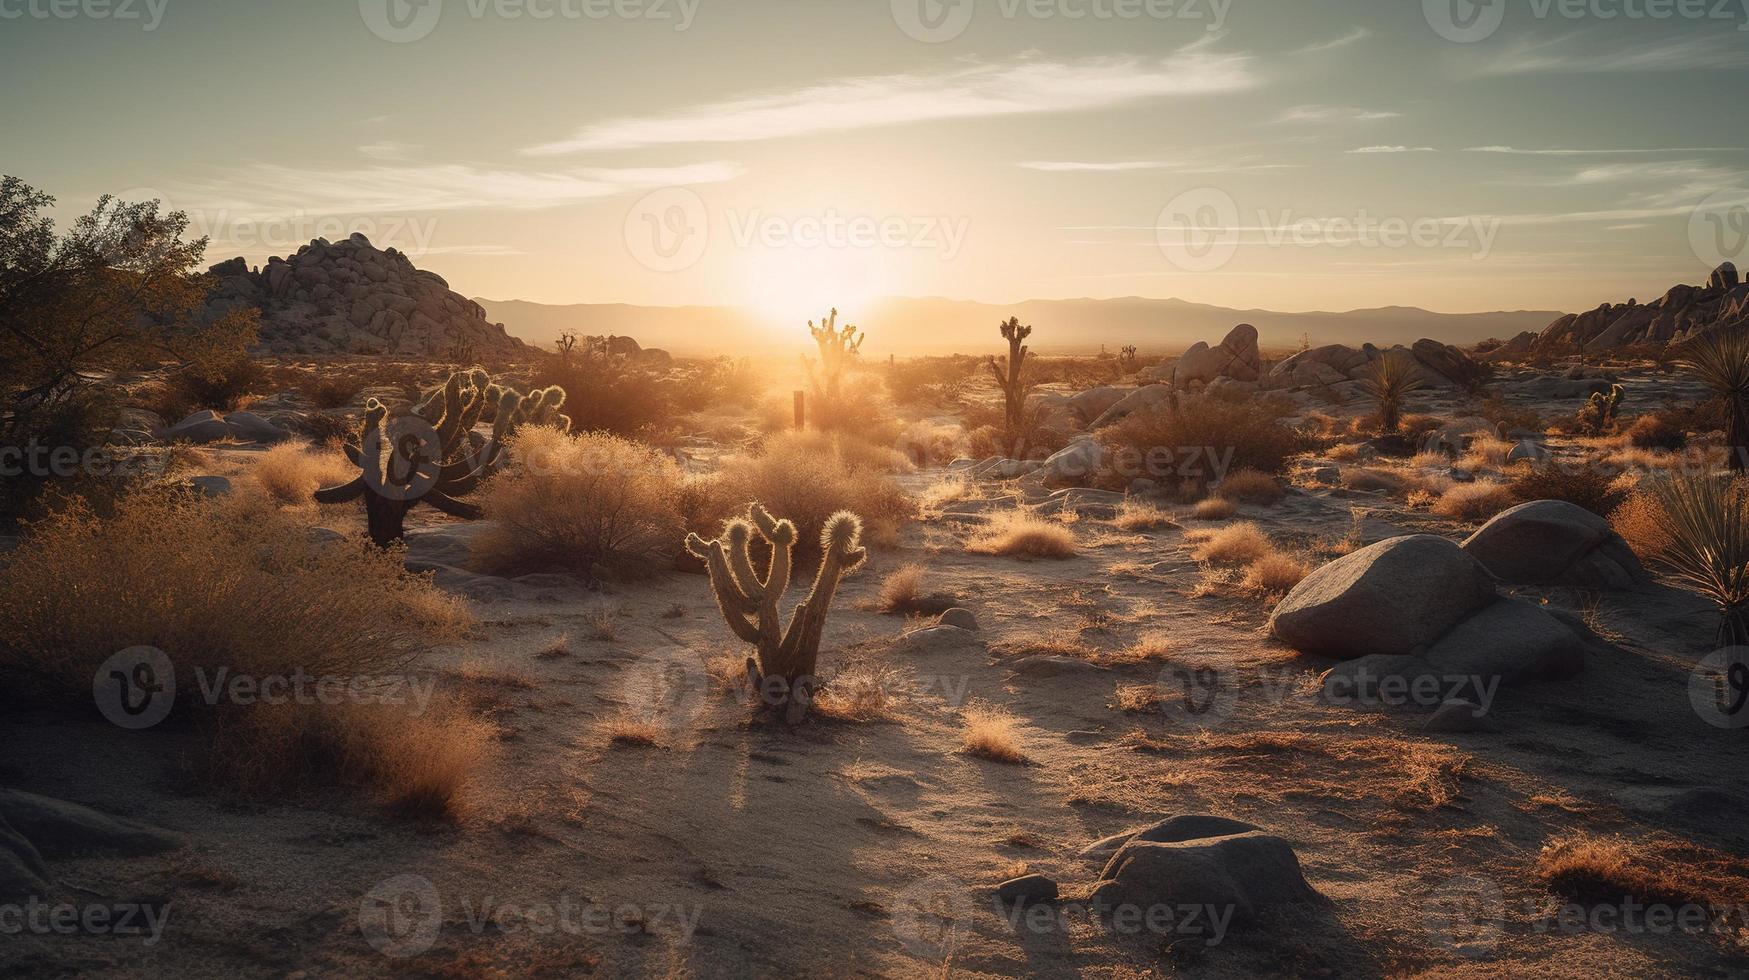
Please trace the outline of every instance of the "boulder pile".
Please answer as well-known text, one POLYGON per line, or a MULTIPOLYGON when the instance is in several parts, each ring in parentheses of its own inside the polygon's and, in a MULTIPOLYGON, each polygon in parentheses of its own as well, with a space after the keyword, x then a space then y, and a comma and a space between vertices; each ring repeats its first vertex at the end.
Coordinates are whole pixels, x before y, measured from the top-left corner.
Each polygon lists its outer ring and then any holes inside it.
POLYGON ((379 250, 361 233, 337 243, 317 238, 288 258, 271 257, 266 265, 251 270, 240 256, 213 266, 209 270, 218 282, 207 298, 206 315, 214 319, 235 308, 253 307, 262 313, 258 350, 268 353, 330 354, 381 353, 433 358, 453 354, 509 356, 529 352, 527 345, 508 335, 503 325, 488 322, 480 305, 449 289, 447 282, 435 273, 415 268, 406 255, 393 248, 379 250))
POLYGON ((1588 352, 1605 351, 1636 344, 1665 344, 1683 341, 1710 328, 1749 325, 1749 283, 1741 282, 1737 268, 1728 260, 1714 270, 1704 285, 1677 284, 1655 301, 1642 305, 1632 298, 1621 304, 1605 303, 1588 312, 1564 315, 1547 326, 1529 346, 1536 350, 1577 345, 1588 352))

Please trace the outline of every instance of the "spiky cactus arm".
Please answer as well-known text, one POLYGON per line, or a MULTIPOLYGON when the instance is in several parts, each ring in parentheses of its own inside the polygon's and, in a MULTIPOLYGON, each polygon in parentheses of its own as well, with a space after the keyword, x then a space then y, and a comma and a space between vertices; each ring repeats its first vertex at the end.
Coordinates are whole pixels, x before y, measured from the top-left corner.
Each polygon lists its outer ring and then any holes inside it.
POLYGON ((829 518, 822 532, 822 560, 809 594, 797 605, 779 651, 778 663, 767 674, 774 673, 792 682, 814 676, 817 665, 818 650, 827 616, 837 588, 843 577, 864 562, 867 553, 860 545, 861 524, 857 515, 841 510, 829 518))

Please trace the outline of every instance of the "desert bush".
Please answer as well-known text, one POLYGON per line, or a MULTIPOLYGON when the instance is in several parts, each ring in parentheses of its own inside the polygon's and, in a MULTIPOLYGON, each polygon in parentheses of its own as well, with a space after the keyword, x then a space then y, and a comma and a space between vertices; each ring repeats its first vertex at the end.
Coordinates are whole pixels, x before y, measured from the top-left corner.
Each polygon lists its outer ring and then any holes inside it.
POLYGON ((1210 454, 1230 471, 1249 469, 1264 474, 1277 474, 1283 469, 1286 459, 1303 448, 1301 435, 1280 422, 1273 411, 1249 401, 1232 403, 1204 397, 1183 396, 1176 403, 1132 414, 1101 431, 1101 438, 1117 458, 1138 461, 1146 470, 1163 453, 1170 453, 1175 468, 1189 452, 1197 452, 1201 472, 1187 475, 1199 485, 1205 485, 1215 477, 1215 466, 1207 463, 1210 454))
POLYGON ((1217 496, 1212 496, 1197 502, 1192 509, 1192 513, 1195 518, 1201 520, 1219 520, 1231 517, 1236 511, 1236 505, 1230 500, 1217 496))
POLYGON ((1211 532, 1198 532, 1202 537, 1193 550, 1193 555, 1197 560, 1224 565, 1245 565, 1260 559, 1274 550, 1268 538, 1257 524, 1247 521, 1235 523, 1211 532))
POLYGON ((963 732, 962 737, 964 751, 971 755, 996 761, 1015 764, 1028 762, 1020 741, 1017 719, 1007 711, 982 703, 975 703, 967 706, 962 713, 963 732))
POLYGON ((463 604, 405 569, 400 554, 376 549, 359 537, 317 544, 302 525, 252 494, 212 498, 142 490, 119 501, 114 517, 101 519, 79 504, 32 525, 0 574, 0 593, 7 597, 8 615, 0 626, 0 665, 17 670, 45 692, 89 703, 93 672, 110 653, 140 644, 163 649, 182 670, 265 676, 381 673, 404 665, 432 645, 458 638, 469 621, 463 604))
POLYGON ((1628 427, 1627 432, 1630 443, 1637 448, 1676 450, 1687 446, 1687 436, 1685 430, 1677 421, 1674 413, 1662 412, 1652 412, 1640 416, 1628 427))
POLYGON ((944 407, 956 404, 972 387, 977 378, 975 373, 979 364, 978 358, 967 355, 954 355, 943 357, 922 357, 893 362, 886 367, 884 374, 887 390, 894 401, 900 404, 944 407))
POLYGON ((1703 905, 1723 897, 1711 887, 1717 879, 1711 874, 1693 867, 1682 867, 1661 847, 1651 846, 1648 841, 1576 833, 1552 839, 1539 851, 1534 868, 1536 877, 1555 894, 1580 903, 1618 904, 1630 897, 1642 903, 1672 906, 1703 905))
POLYGON ((1614 478, 1591 466, 1571 466, 1550 462, 1545 464, 1522 463, 1516 466, 1507 488, 1518 502, 1547 499, 1560 500, 1575 504, 1605 518, 1626 499, 1626 492, 1617 485, 1614 478))
POLYGON ((1515 503, 1512 493, 1506 486, 1490 481, 1479 480, 1469 483, 1457 483, 1445 490, 1433 505, 1434 512, 1442 516, 1463 520, 1486 520, 1515 503))
POLYGON ((1248 565, 1242 583, 1243 587, 1250 591, 1266 595, 1286 593, 1310 573, 1309 565, 1299 558, 1279 552, 1272 552, 1259 557, 1248 565))
POLYGON ((272 500, 282 505, 308 504, 317 488, 345 483, 356 475, 358 468, 338 453, 317 450, 310 446, 296 443, 283 443, 264 452, 249 472, 250 477, 272 500))
POLYGON ((600 349, 568 356, 545 355, 531 374, 529 388, 536 389, 558 386, 566 393, 564 411, 572 420, 573 432, 603 432, 626 437, 652 438, 673 418, 672 389, 660 374, 624 356, 600 349))
POLYGON ((1045 520, 1025 509, 992 515, 987 526, 967 541, 966 550, 975 554, 1000 555, 1022 557, 1067 558, 1077 553, 1074 534, 1065 526, 1045 520))
POLYGON ((910 611, 923 595, 922 586, 924 574, 923 566, 916 563, 908 563, 888 574, 882 581, 873 607, 879 611, 889 613, 910 611))
POLYGON ((1649 490, 1640 490, 1632 493, 1608 515, 1612 529, 1623 538, 1633 552, 1643 561, 1650 562, 1670 547, 1673 539, 1669 530, 1669 520, 1657 498, 1649 490))
POLYGON ((720 519, 743 513, 750 502, 757 501, 796 523, 800 533, 798 555, 818 556, 820 534, 829 516, 846 509, 862 516, 865 540, 882 548, 896 544, 900 527, 912 515, 912 505, 889 472, 909 468, 909 461, 890 447, 871 444, 850 436, 812 430, 771 435, 759 452, 725 459, 712 489, 714 514, 720 519))
POLYGON ((480 507, 491 523, 475 540, 471 560, 484 571, 505 572, 558 567, 572 569, 586 576, 622 576, 640 574, 677 553, 683 535, 678 496, 683 480, 676 463, 656 450, 612 435, 598 433, 570 435, 548 426, 523 428, 509 444, 513 468, 488 480, 481 490, 480 507))
POLYGON ((932 422, 920 420, 906 427, 897 440, 899 451, 906 455, 910 462, 920 466, 937 465, 949 463, 959 456, 965 432, 958 425, 932 422))
POLYGON ((1113 519, 1114 525, 1124 530, 1150 530, 1174 525, 1173 515, 1163 510, 1153 503, 1127 496, 1120 504, 1113 519))
POLYGON ((1413 357, 1405 353, 1385 352, 1370 364, 1360 382, 1362 391, 1375 402, 1380 431, 1386 435, 1398 432, 1402 406, 1407 396, 1425 385, 1420 369, 1413 357))
POLYGON ((1240 469, 1230 473, 1219 484, 1219 496, 1248 503, 1259 504, 1272 504, 1282 499, 1286 493, 1277 478, 1251 469, 1240 469))
POLYGON ((456 817, 464 810, 464 790, 492 756, 498 733, 496 727, 453 696, 439 696, 420 711, 401 705, 364 703, 337 705, 278 704, 226 710, 213 717, 204 755, 191 763, 194 776, 203 784, 257 798, 281 798, 287 793, 332 785, 355 786, 373 793, 391 812, 418 817, 456 817))
POLYGON ((1540 434, 1545 430, 1545 423, 1536 411, 1526 406, 1514 407, 1498 399, 1489 398, 1483 401, 1479 415, 1494 424, 1498 430, 1508 432, 1519 429, 1540 434))
POLYGON ((178 415, 164 415, 167 422, 174 423, 194 410, 209 409, 225 412, 245 407, 248 396, 262 393, 266 374, 261 364, 245 353, 211 363, 186 366, 175 371, 165 381, 166 408, 173 405, 186 406, 178 415))

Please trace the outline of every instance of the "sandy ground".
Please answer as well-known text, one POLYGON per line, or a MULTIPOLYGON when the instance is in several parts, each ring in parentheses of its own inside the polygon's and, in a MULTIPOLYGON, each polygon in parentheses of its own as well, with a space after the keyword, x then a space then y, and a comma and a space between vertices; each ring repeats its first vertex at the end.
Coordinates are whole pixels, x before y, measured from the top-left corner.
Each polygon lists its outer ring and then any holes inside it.
MULTIPOLYGON (((1671 834, 1729 855, 1749 854, 1749 743, 1703 723, 1689 705, 1687 674, 1711 644, 1714 623, 1705 605, 1683 594, 1526 593, 1584 620, 1604 638, 1577 678, 1502 691, 1491 733, 1425 735, 1422 709, 1328 704, 1314 679, 1329 664, 1277 645, 1263 631, 1270 601, 1208 582, 1185 537, 1208 521, 1132 533, 1112 526, 1094 494, 1071 523, 1080 554, 1060 561, 974 556, 961 547, 989 510, 1013 505, 998 492, 921 520, 846 583, 828 628, 822 663, 886 665, 905 678, 884 721, 815 720, 797 729, 751 721, 745 703, 706 677, 710 657, 745 654, 720 621, 703 577, 675 572, 597 593, 523 589, 476 605, 477 638, 431 652, 427 667, 503 675, 469 683, 503 729, 499 758, 474 785, 459 824, 428 826, 396 821, 347 793, 248 806, 186 791, 173 763, 190 736, 171 730, 134 734, 83 718, 29 714, 0 721, 8 751, 0 781, 188 833, 191 849, 159 858, 62 862, 57 870, 91 900, 146 900, 168 910, 162 939, 9 935, 0 940, 0 973, 19 976, 755 976, 1746 975, 1749 943, 1742 931, 1695 935, 1554 927, 1530 868, 1541 845, 1557 834, 1671 834), (1289 839, 1327 907, 1266 913, 1262 922, 1196 938, 1166 929, 1119 934, 1081 911, 1100 864, 1077 853, 1097 838, 1183 812, 1237 816, 1289 839), (885 574, 910 561, 925 565, 927 589, 955 594, 983 626, 971 641, 906 633, 920 624, 863 609, 885 574), (1026 765, 992 762, 961 751, 961 709, 973 701, 998 705, 1018 716, 1026 765), (1026 869, 1051 875, 1064 892, 1056 913, 1016 920, 992 903, 992 886, 1026 869), (662 726, 655 747, 610 742, 597 726, 628 713, 662 726), (1501 921, 1444 918, 1442 899, 1479 888, 1501 921), (1208 711, 1186 712, 1178 689, 1198 667, 1221 677, 1208 711), (1013 667, 1072 641, 1098 654, 1054 673, 1013 667), (1156 632, 1170 649, 1164 659, 1126 661, 1123 649, 1156 632), (1122 710, 1117 694, 1133 687, 1158 692, 1140 711, 1122 710), (592 622, 610 609, 618 636, 596 639, 592 622), (570 637, 568 656, 537 657, 560 633, 570 637)), ((1240 507, 1281 545, 1325 561, 1336 542, 1424 529, 1459 537, 1475 526, 1408 512, 1381 494, 1302 488, 1277 505, 1240 507)), ((940 474, 906 476, 916 490, 940 474)))

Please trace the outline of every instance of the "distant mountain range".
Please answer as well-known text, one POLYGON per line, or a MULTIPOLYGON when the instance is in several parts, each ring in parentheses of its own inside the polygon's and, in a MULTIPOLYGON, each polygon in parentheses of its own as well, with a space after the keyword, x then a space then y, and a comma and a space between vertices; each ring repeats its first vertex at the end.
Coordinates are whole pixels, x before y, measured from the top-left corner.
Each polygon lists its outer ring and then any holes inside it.
MULTIPOLYGON (((1257 326, 1263 347, 1296 347, 1303 334, 1313 344, 1410 343, 1424 336, 1459 345, 1492 337, 1509 338, 1523 331, 1539 331, 1564 314, 1557 310, 1447 314, 1411 307, 1388 307, 1337 312, 1286 312, 1233 309, 1178 300, 1127 297, 1110 299, 1030 300, 1002 305, 935 298, 898 298, 883 300, 866 309, 841 311, 840 323, 847 319, 868 331, 865 354, 984 352, 997 345, 997 324, 1013 315, 1036 328, 1030 343, 1040 353, 1084 353, 1136 344, 1146 353, 1172 353, 1200 340, 1218 342, 1232 326, 1244 322, 1257 326)), ((775 351, 796 348, 806 316, 795 321, 796 338, 785 340, 781 328, 749 310, 719 306, 650 307, 621 304, 556 305, 475 298, 491 321, 504 323, 509 333, 544 349, 568 329, 582 335, 613 334, 630 336, 646 347, 661 347, 678 354, 775 351)))

